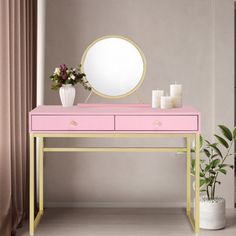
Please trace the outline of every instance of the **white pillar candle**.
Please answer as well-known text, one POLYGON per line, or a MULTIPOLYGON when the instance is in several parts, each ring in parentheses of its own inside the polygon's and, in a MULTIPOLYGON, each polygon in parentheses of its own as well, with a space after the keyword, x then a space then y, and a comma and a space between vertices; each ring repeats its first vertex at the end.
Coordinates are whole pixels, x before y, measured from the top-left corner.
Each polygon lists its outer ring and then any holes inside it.
POLYGON ((170 96, 162 96, 161 99, 161 109, 168 109, 173 108, 173 104, 172 97, 170 96))
POLYGON ((182 85, 180 84, 171 84, 170 87, 170 96, 173 97, 178 97, 182 96, 182 85))
POLYGON ((161 96, 162 96, 164 95, 164 91, 162 90, 153 90, 152 93, 152 108, 160 108, 160 104, 161 96))
POLYGON ((180 84, 174 83, 176 84, 171 84, 170 87, 170 96, 172 97, 173 103, 173 107, 176 108, 182 107, 182 85, 180 84))
POLYGON ((179 97, 172 97, 173 107, 176 108, 182 107, 182 96, 177 96, 179 97))

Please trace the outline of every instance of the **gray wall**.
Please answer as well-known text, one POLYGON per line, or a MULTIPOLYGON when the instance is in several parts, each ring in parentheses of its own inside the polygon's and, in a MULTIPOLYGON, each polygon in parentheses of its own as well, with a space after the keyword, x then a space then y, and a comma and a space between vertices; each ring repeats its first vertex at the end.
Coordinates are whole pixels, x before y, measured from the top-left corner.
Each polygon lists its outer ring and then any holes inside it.
MULTIPOLYGON (((211 139, 217 124, 222 123, 233 126, 233 14, 234 8, 232 0, 125 0, 47 0, 46 11, 46 37, 45 104, 60 104, 58 93, 50 90, 50 82, 48 77, 55 67, 63 62, 74 67, 80 63, 81 57, 87 45, 97 38, 109 34, 117 34, 126 36, 134 40, 143 50, 147 60, 147 73, 145 81, 138 91, 144 102, 151 103, 151 90, 157 88, 169 89, 169 84, 175 81, 184 84, 184 104, 194 106, 202 112, 202 134, 206 137, 211 139)), ((185 158, 174 154, 48 154, 45 166, 46 176, 46 201, 49 206, 146 206, 178 206, 183 205, 185 198, 185 158)), ((46 145, 124 145, 152 145, 166 143, 162 140, 119 140, 115 141, 109 140, 76 140, 52 141, 46 145)), ((233 171, 231 171, 224 180, 219 194, 226 197, 228 207, 233 207, 234 201, 234 184, 233 171)), ((126 98, 109 101, 94 95, 90 98, 89 103, 138 103, 137 98, 134 94, 126 98)), ((76 103, 83 102, 89 93, 77 85, 76 103)), ((168 141, 169 145, 177 144, 177 141, 168 141)))

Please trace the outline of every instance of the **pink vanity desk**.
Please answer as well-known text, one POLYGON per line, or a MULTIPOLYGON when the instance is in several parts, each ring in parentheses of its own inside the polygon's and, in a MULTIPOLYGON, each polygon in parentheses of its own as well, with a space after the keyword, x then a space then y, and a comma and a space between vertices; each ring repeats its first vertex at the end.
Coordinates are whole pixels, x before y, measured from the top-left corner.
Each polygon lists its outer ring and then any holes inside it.
POLYGON ((33 235, 36 228, 43 214, 44 209, 43 204, 43 160, 44 152, 186 152, 186 180, 187 184, 186 203, 186 212, 195 232, 199 232, 199 151, 200 113, 192 107, 188 107, 169 109, 152 109, 148 104, 80 104, 77 106, 70 107, 54 106, 40 106, 32 110, 29 115, 30 149, 30 235, 33 235), (160 137, 169 138, 181 138, 186 140, 186 147, 85 147, 80 147, 70 148, 62 147, 48 148, 44 146, 44 142, 45 138, 55 138, 60 138, 124 138, 156 138, 160 137), (35 158, 34 154, 35 146, 35 138, 38 138, 39 146, 39 211, 35 219, 34 216, 35 170, 34 166, 35 158), (196 164, 195 187, 195 221, 191 209, 191 178, 190 174, 191 164, 191 142, 195 139, 196 164))

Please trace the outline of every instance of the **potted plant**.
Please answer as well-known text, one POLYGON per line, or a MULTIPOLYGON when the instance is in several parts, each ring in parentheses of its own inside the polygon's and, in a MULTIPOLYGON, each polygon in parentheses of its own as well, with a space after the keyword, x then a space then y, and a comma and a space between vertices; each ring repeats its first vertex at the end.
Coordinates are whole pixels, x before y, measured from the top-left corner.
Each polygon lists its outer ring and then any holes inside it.
MULTIPOLYGON (((219 125, 220 135, 214 134, 215 140, 214 142, 210 142, 207 140, 200 137, 200 144, 201 148, 200 150, 202 154, 200 160, 200 189, 201 193, 200 202, 200 228, 207 229, 220 229, 225 227, 226 220, 225 217, 225 199, 216 195, 216 187, 222 183, 219 180, 219 176, 227 174, 228 169, 233 169, 233 165, 227 164, 226 162, 228 157, 235 154, 231 153, 233 144, 236 139, 236 128, 232 131, 224 125, 219 125)), ((192 163, 192 174, 195 174, 195 161, 193 158, 192 163)))
POLYGON ((63 106, 65 107, 72 106, 74 102, 75 94, 75 90, 74 85, 78 83, 79 83, 86 89, 91 90, 91 87, 86 78, 85 74, 81 72, 81 65, 77 68, 69 68, 64 64, 60 65, 60 66, 55 68, 54 72, 50 77, 50 78, 53 83, 51 88, 54 90, 59 90, 60 98, 63 106))

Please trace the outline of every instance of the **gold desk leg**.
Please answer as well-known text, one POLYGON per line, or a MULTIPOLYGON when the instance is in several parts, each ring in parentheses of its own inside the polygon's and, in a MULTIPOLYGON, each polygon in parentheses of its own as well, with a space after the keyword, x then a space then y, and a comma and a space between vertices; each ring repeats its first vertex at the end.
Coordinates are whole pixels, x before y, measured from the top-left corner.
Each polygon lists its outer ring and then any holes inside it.
POLYGON ((34 235, 34 136, 32 135, 30 135, 30 167, 30 177, 29 181, 30 183, 30 194, 29 198, 30 202, 29 223, 29 227, 30 235, 34 235))
POLYGON ((195 149, 195 155, 196 153, 195 162, 196 162, 195 165, 196 165, 195 170, 195 233, 197 233, 199 232, 200 224, 200 137, 199 132, 197 135, 196 133, 195 140, 196 144, 195 149))
MULTIPOLYGON (((30 218, 29 227, 30 235, 34 236, 35 229, 39 223, 41 218, 43 214, 43 186, 43 170, 44 148, 44 140, 42 136, 39 139, 39 211, 35 219, 34 218, 34 187, 35 189, 34 182, 34 136, 30 134, 30 218)), ((195 233, 199 233, 199 220, 200 214, 199 210, 200 192, 200 171, 199 167, 200 163, 200 157, 199 153, 200 149, 200 145, 199 134, 195 134, 196 146, 196 150, 195 148, 196 156, 196 162, 195 185, 195 220, 194 229, 195 233)), ((187 207, 186 211, 192 225, 194 221, 191 216, 191 174, 190 176, 191 168, 191 154, 190 137, 187 137, 187 207)))
POLYGON ((43 137, 40 137, 39 140, 39 211, 42 215, 43 214, 44 208, 44 191, 43 193, 44 189, 43 187, 44 183, 43 170, 44 154, 43 150, 44 146, 44 141, 43 137))
POLYGON ((191 209, 191 147, 190 138, 188 137, 186 138, 187 144, 187 155, 186 153, 187 161, 186 159, 187 164, 186 179, 187 179, 186 184, 186 192, 187 190, 186 195, 187 202, 186 209, 186 213, 189 217, 191 209))

